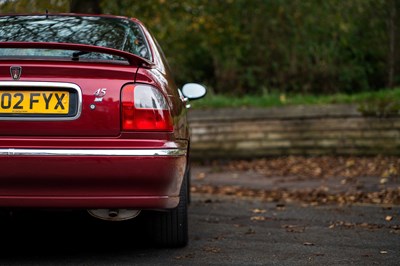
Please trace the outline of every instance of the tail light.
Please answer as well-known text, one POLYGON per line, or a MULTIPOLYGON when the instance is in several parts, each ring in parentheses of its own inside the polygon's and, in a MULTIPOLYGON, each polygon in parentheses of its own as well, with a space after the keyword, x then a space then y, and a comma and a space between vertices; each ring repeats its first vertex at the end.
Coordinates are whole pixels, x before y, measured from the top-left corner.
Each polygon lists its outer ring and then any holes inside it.
POLYGON ((173 131, 173 126, 172 119, 167 102, 164 96, 160 91, 153 87, 148 85, 137 84, 135 85, 128 85, 123 87, 121 96, 122 106, 122 129, 130 131, 173 131))

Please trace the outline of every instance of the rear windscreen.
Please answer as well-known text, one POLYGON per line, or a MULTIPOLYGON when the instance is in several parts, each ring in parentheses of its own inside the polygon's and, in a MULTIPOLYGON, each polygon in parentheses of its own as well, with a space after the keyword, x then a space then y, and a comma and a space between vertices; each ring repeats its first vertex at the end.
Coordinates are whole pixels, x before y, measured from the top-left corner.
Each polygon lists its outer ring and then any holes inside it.
MULTIPOLYGON (((6 16, 0 17, 0 42, 46 42, 69 43, 92 45, 116 49, 132 53, 141 57, 151 60, 150 52, 143 34, 138 24, 127 19, 119 18, 111 18, 91 16, 68 16, 36 15, 34 16, 6 16)), ((46 56, 46 53, 41 54, 31 48, 32 54, 29 49, 23 52, 30 56, 46 56)), ((5 50, 0 49, 0 55, 13 55, 11 49, 5 50)), ((86 54, 81 57, 88 57, 99 56, 110 57, 110 55, 86 54)), ((21 51, 14 51, 18 55, 21 51)), ((47 53, 52 53, 48 50, 47 53)))

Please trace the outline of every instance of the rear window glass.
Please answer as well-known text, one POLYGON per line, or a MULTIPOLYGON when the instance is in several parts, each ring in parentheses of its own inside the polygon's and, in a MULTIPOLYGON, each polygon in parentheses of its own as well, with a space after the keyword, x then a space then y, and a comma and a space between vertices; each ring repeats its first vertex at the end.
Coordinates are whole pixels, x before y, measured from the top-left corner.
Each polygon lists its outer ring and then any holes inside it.
MULTIPOLYGON (((0 42, 47 42, 70 43, 82 44, 99 46, 116 49, 132 53, 144 58, 151 60, 150 52, 143 34, 139 26, 135 23, 126 19, 89 16, 53 16, 39 15, 37 16, 8 16, 0 17, 0 42)), ((70 51, 62 51, 38 49, 7 49, 0 49, 0 56, 70 56, 70 51)), ((121 57, 96 53, 91 53, 80 56, 83 58, 97 58, 121 60, 121 57)))

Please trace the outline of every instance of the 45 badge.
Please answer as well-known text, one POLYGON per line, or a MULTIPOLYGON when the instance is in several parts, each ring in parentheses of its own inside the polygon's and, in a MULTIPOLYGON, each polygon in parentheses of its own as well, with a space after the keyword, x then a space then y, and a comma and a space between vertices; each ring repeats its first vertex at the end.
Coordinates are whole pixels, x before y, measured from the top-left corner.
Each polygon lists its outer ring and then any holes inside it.
MULTIPOLYGON (((103 97, 106 95, 107 91, 107 89, 105 88, 100 88, 96 90, 94 94, 95 98, 94 100, 95 104, 97 102, 101 102, 103 101, 103 97)), ((90 105, 90 109, 93 110, 97 109, 96 108, 96 106, 94 103, 90 105)))
POLYGON ((98 88, 100 89, 96 90, 94 94, 96 98, 95 98, 94 102, 101 102, 103 101, 103 97, 106 95, 107 91, 107 89, 105 88, 98 88))

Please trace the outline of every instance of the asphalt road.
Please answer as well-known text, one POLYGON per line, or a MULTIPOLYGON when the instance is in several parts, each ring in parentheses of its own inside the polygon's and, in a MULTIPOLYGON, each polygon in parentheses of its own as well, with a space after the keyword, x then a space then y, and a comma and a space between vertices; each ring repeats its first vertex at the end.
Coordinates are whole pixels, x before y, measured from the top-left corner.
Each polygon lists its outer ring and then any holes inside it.
MULTIPOLYGON (((0 234, 1 238, 0 265, 324 265, 398 265, 400 261, 400 206, 394 206, 375 204, 310 204, 302 202, 273 202, 257 197, 229 196, 216 194, 193 193, 190 209, 190 244, 184 249, 162 249, 153 247, 145 241, 140 229, 140 219, 136 223, 107 223, 95 220, 83 213, 55 213, 51 212, 39 213, 18 213, 10 220, 2 220, 0 234)), ((201 174, 208 169, 194 168, 193 186, 201 186, 207 181, 201 174)), ((242 182, 241 186, 247 185, 242 182)))

